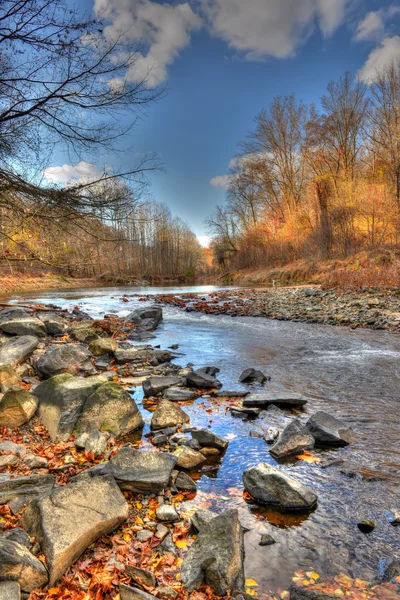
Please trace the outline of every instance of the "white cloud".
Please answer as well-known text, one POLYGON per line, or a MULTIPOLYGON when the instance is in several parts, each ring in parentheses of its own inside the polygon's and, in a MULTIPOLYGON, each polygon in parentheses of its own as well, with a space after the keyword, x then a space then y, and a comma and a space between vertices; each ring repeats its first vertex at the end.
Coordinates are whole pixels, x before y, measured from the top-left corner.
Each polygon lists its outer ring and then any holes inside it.
POLYGON ((44 177, 49 181, 57 183, 68 183, 72 181, 76 182, 79 181, 95 181, 101 177, 102 173, 98 170, 96 166, 91 163, 81 161, 75 166, 66 164, 59 166, 50 167, 44 170, 43 173, 44 177))
POLYGON ((223 175, 221 176, 216 176, 212 178, 209 182, 213 187, 216 187, 227 188, 229 184, 231 176, 227 175, 223 175))
POLYGON ((360 80, 368 84, 373 83, 376 79, 377 72, 381 70, 400 59, 400 37, 396 35, 396 36, 384 38, 378 47, 371 51, 362 69, 357 73, 360 80))
POLYGON ((361 41, 379 38, 384 32, 384 24, 383 15, 382 11, 373 11, 368 13, 365 17, 359 24, 356 31, 354 38, 357 41, 361 41))
POLYGON ((347 5, 353 0, 304 0, 300 1, 282 0, 201 0, 201 4, 212 32, 226 41, 231 47, 244 52, 247 59, 261 59, 269 56, 276 57, 286 57, 292 55, 297 48, 308 38, 317 23, 324 36, 330 36, 344 20, 347 5))
MULTIPOLYGON (((147 53, 138 55, 137 60, 128 70, 126 78, 130 82, 139 82, 146 80, 148 87, 155 87, 164 81, 167 76, 167 68, 173 61, 182 49, 189 44, 191 31, 201 28, 201 18, 194 13, 188 3, 174 4, 162 4, 148 0, 95 0, 94 9, 96 15, 111 21, 104 31, 105 38, 115 39, 122 34, 125 41, 144 44, 148 47, 147 53)), ((112 85, 116 87, 122 84, 121 80, 113 80, 112 85)))

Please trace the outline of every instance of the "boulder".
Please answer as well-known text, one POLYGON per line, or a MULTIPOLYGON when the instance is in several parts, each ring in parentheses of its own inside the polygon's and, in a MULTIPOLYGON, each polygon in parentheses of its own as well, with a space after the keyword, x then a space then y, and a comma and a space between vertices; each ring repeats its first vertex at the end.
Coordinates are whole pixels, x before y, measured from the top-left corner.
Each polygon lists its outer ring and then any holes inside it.
POLYGON ((216 513, 207 509, 197 509, 195 513, 192 516, 190 520, 190 527, 194 532, 198 532, 208 524, 213 518, 217 516, 216 513))
POLYGON ((172 471, 176 463, 176 458, 170 454, 154 452, 142 452, 127 446, 118 451, 116 455, 110 460, 110 465, 111 471, 121 489, 138 493, 157 493, 168 487, 172 471))
POLYGON ((88 397, 82 409, 82 413, 76 427, 80 434, 85 433, 90 433, 96 430, 105 431, 117 436, 125 435, 127 433, 138 429, 143 426, 144 422, 140 412, 135 402, 128 392, 117 383, 113 382, 106 382, 96 389, 96 391, 88 397))
POLYGON ((220 370, 218 367, 212 366, 207 366, 205 367, 199 368, 196 372, 200 374, 203 374, 208 375, 212 377, 215 377, 218 372, 219 374, 220 370))
POLYGON ((155 376, 147 379, 143 381, 142 385, 145 397, 151 397, 156 396, 161 393, 165 390, 180 383, 180 378, 171 376, 155 376))
POLYGON ((227 447, 229 442, 212 432, 207 429, 201 429, 192 431, 192 438, 198 441, 201 446, 215 448, 219 450, 223 450, 227 447))
POLYGON ((10 339, 0 346, 0 366, 10 365, 14 366, 24 361, 33 351, 39 343, 39 339, 35 336, 18 336, 10 339))
POLYGON ((81 322, 76 325, 73 325, 68 328, 68 332, 72 337, 80 342, 86 343, 88 344, 94 340, 98 339, 99 336, 103 334, 103 330, 100 328, 93 327, 93 321, 86 320, 81 322))
POLYGON ((197 486, 195 482, 189 475, 184 472, 180 472, 175 481, 175 486, 179 491, 192 492, 196 492, 197 490, 197 486))
POLYGON ((81 344, 64 344, 66 345, 50 346, 39 359, 37 365, 38 370, 45 378, 49 378, 59 374, 66 373, 77 375, 80 373, 90 373, 94 371, 93 366, 90 361, 91 354, 89 350, 81 344))
POLYGON ((57 486, 48 496, 41 497, 30 503, 21 518, 24 528, 40 543, 49 571, 49 583, 51 587, 68 569, 88 547, 103 535, 109 533, 125 521, 128 516, 128 505, 120 490, 111 476, 104 476, 82 481, 61 487, 57 486))
POLYGON ((164 394, 164 398, 170 401, 186 401, 193 400, 196 396, 195 392, 183 388, 177 387, 169 387, 164 394))
POLYGON ((74 377, 68 373, 63 373, 54 376, 37 386, 34 390, 34 394, 39 400, 38 417, 42 424, 46 427, 53 442, 67 441, 73 431, 87 399, 103 384, 107 381, 105 377, 101 376, 94 376, 85 378, 79 377, 74 377))
POLYGON ((303 406, 308 402, 302 395, 288 392, 280 392, 278 393, 256 393, 248 395, 243 401, 243 407, 267 408, 272 405, 285 408, 298 408, 303 406))
POLYGON ((120 584, 119 589, 119 593, 121 600, 157 600, 157 598, 151 594, 143 591, 136 588, 133 588, 124 584, 120 584))
POLYGON ((199 370, 197 371, 192 371, 186 375, 186 385, 191 388, 208 389, 218 388, 222 387, 222 383, 217 379, 213 376, 199 370))
POLYGON ((2 322, 11 320, 19 318, 24 318, 29 317, 32 311, 29 309, 25 309, 21 307, 17 306, 8 306, 0 311, 0 328, 2 322))
POLYGON ((287 475, 282 471, 265 463, 260 463, 255 467, 251 467, 245 470, 243 474, 243 483, 246 490, 257 503, 278 508, 279 510, 291 512, 294 511, 306 511, 311 509, 317 504, 317 496, 311 489, 295 479, 287 475))
POLYGON ((161 400, 152 416, 151 427, 154 430, 158 430, 179 425, 190 422, 190 417, 178 406, 167 400, 161 400))
POLYGON ((17 582, 13 581, 4 581, 0 583, 0 600, 21 600, 21 591, 20 586, 17 582))
POLYGON ((89 345, 89 349, 91 353, 95 356, 101 356, 104 354, 110 354, 114 353, 114 351, 118 349, 118 342, 112 338, 106 337, 101 337, 92 341, 89 345))
POLYGON ((353 431, 346 424, 327 413, 323 411, 319 411, 308 419, 306 426, 312 436, 314 437, 316 445, 321 446, 344 446, 350 444, 354 437, 353 431))
POLYGON ((133 362, 143 362, 150 359, 154 357, 154 351, 152 348, 134 347, 133 346, 129 348, 119 348, 113 352, 117 363, 122 364, 133 362))
POLYGON ((206 458, 198 451, 194 450, 187 446, 180 446, 175 450, 173 454, 177 459, 177 466, 187 470, 191 470, 197 468, 206 462, 206 458))
POLYGON ((52 315, 48 315, 40 315, 40 319, 43 323, 45 327, 47 334, 54 336, 60 336, 64 335, 66 331, 67 325, 66 321, 63 320, 56 316, 52 315))
POLYGON ((309 450, 313 448, 315 443, 314 439, 307 428, 298 420, 294 420, 288 424, 282 432, 273 446, 268 451, 276 458, 280 458, 300 453, 305 450, 309 450))
POLYGON ((210 586, 218 596, 224 596, 230 592, 233 596, 235 590, 241 589, 244 584, 244 542, 243 531, 238 516, 238 511, 234 509, 218 515, 200 529, 198 534, 183 561, 181 571, 181 582, 189 593, 197 589, 204 583, 210 586))
POLYGON ((0 329, 5 333, 19 336, 23 336, 28 335, 28 336, 45 337, 46 335, 46 329, 44 323, 40 320, 34 317, 28 317, 21 317, 6 321, 2 321, 0 324, 0 329))
POLYGON ((45 567, 25 546, 13 541, 0 537, 0 580, 5 580, 17 582, 23 592, 31 592, 33 589, 42 587, 46 585, 48 580, 48 575, 45 567))
POLYGON ((262 384, 270 378, 265 376, 261 371, 253 368, 249 368, 244 370, 240 376, 238 381, 242 383, 255 383, 262 384))
POLYGON ((153 306, 149 307, 145 307, 139 308, 130 313, 125 319, 125 322, 133 323, 137 325, 142 329, 147 331, 156 329, 159 324, 163 318, 163 312, 161 307, 157 306, 153 306))
POLYGON ((17 390, 10 390, 6 392, 0 401, 0 426, 12 428, 18 427, 29 421, 35 413, 38 405, 38 399, 33 395, 22 389, 17 390))
POLYGON ((31 499, 41 495, 50 493, 56 482, 56 477, 53 475, 41 475, 19 476, 15 477, 10 474, 0 474, 0 504, 8 503, 12 500, 16 499, 20 499, 24 500, 24 503, 28 503, 31 499))
POLYGON ((11 366, 8 365, 0 367, 0 391, 2 390, 4 391, 10 388, 17 387, 19 390, 19 385, 21 380, 19 376, 15 370, 11 366))

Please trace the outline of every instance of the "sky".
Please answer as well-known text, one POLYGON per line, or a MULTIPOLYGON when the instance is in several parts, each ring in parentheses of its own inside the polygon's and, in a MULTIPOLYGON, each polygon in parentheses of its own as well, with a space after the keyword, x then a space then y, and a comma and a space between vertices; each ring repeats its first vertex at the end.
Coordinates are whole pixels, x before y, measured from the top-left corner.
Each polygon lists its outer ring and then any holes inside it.
POLYGON ((163 166, 163 171, 151 175, 151 197, 168 205, 174 213, 186 221, 203 243, 207 243, 207 231, 204 221, 216 205, 224 202, 229 164, 238 151, 238 144, 253 127, 253 119, 261 109, 268 106, 274 96, 294 93, 305 102, 318 102, 328 82, 349 71, 368 84, 373 81, 376 69, 400 57, 400 3, 378 0, 194 0, 187 2, 155 0, 84 0, 88 10, 106 19, 105 36, 123 28, 130 41, 142 43, 144 49, 133 71, 127 74, 131 81, 137 81, 150 70, 148 86, 166 85, 167 94, 142 114, 129 138, 129 149, 119 154, 84 158, 77 164, 68 163, 65 156, 55 153, 49 169, 44 172, 49 181, 64 182, 92 176, 101 171, 105 164, 124 169, 131 167, 143 153, 157 153, 163 166))

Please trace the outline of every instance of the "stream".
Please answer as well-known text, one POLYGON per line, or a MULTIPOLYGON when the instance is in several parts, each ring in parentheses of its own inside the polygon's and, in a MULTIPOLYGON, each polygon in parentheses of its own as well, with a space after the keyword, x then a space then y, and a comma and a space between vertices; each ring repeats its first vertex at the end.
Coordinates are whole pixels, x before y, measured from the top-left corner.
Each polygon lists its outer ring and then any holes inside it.
MULTIPOLYGON (((294 571, 300 569, 333 575, 340 572, 369 581, 376 579, 384 561, 399 552, 400 527, 396 528, 389 523, 389 510, 400 506, 400 336, 384 332, 270 320, 266 318, 217 316, 188 312, 167 305, 164 309, 164 320, 149 343, 165 348, 179 343, 177 363, 184 366, 191 361, 197 368, 208 365, 220 367, 218 377, 227 389, 244 389, 236 381, 244 368, 256 367, 272 378, 264 387, 267 391, 287 390, 304 394, 309 401, 304 410, 295 414, 303 421, 318 410, 324 410, 350 424, 356 433, 356 440, 351 446, 335 450, 316 450, 312 453, 324 463, 334 460, 343 461, 328 467, 295 459, 282 465, 283 469, 314 489, 318 496, 318 507, 309 514, 285 515, 255 506, 243 497, 242 471, 263 461, 276 466, 263 439, 250 436, 250 431, 277 425, 281 428, 289 422, 294 413, 266 411, 256 421, 246 421, 231 416, 227 401, 202 398, 181 405, 190 416, 193 426, 208 427, 230 441, 227 451, 211 471, 200 476, 196 499, 184 504, 182 509, 189 510, 192 504, 220 512, 232 507, 239 508, 241 522, 245 527, 246 577, 257 580, 259 593, 289 587, 294 571), (369 518, 377 524, 375 530, 366 536, 357 529, 357 522, 369 518), (269 546, 259 546, 260 536, 269 533, 277 543, 269 546)), ((28 300, 70 308, 77 305, 96 319, 111 311, 123 317, 140 304, 137 297, 124 304, 120 299, 123 294, 142 294, 198 292, 205 296, 219 287, 204 286, 179 288, 107 288, 41 293, 28 300)), ((142 405, 142 389, 136 388, 134 395, 148 425, 152 415, 142 405)))

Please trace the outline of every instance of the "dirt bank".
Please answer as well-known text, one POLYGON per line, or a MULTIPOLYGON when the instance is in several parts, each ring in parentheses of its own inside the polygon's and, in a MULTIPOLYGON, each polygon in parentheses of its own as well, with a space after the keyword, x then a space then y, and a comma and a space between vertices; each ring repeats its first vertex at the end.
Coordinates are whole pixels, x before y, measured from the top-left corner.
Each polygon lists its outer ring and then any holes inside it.
POLYGON ((38 291, 47 290, 87 287, 97 287, 103 284, 95 279, 74 279, 52 274, 39 277, 34 277, 23 274, 18 274, 13 276, 4 276, 0 275, 0 297, 4 297, 13 294, 38 291))

